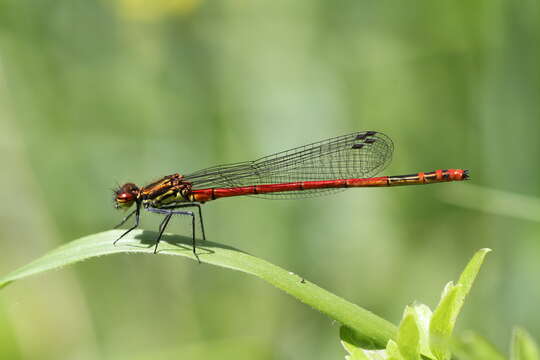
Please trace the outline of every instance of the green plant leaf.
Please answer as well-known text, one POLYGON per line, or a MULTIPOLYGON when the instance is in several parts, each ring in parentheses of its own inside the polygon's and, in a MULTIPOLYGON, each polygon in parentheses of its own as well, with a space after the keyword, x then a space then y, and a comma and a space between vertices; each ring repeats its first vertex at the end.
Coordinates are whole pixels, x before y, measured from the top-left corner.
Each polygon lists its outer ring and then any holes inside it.
POLYGON ((439 304, 432 317, 430 324, 430 337, 429 337, 431 353, 439 360, 446 360, 450 359, 450 336, 451 336, 457 315, 459 292, 462 287, 461 285, 454 285, 452 281, 446 286, 439 304))
MULTIPOLYGON (((460 296, 462 301, 469 292, 479 271, 484 260, 486 255, 491 251, 491 249, 485 248, 477 251, 473 257, 469 262, 459 278, 458 283, 463 286, 461 295, 460 296)), ((463 300, 460 305, 461 307, 463 304, 463 300)))
POLYGON ((516 327, 513 332, 511 348, 511 360, 540 360, 540 353, 539 349, 537 345, 531 336, 522 328, 516 327))
MULTIPOLYGON (((340 336, 342 345, 349 354, 346 356, 346 360, 389 360, 386 350, 371 350, 363 349, 357 345, 357 334, 353 331, 345 326, 341 326, 340 331, 340 336)), ((391 342, 392 340, 388 341, 391 342)))
POLYGON ((405 309, 403 317, 398 328, 397 343, 400 353, 404 360, 420 360, 420 331, 416 314, 414 307, 408 306, 405 309))
MULTIPOLYGON (((390 338, 394 338, 396 334, 396 326, 364 309, 337 296, 294 274, 274 265, 236 249, 217 243, 206 241, 201 241, 196 249, 201 262, 239 271, 256 276, 262 279, 343 324, 353 331, 357 337, 367 341, 376 347, 384 348, 390 338)), ((115 246, 111 243, 121 235, 123 230, 112 230, 106 232, 90 235, 66 244, 52 251, 5 276, 0 278, 0 288, 14 281, 22 278, 98 256, 119 253, 141 253, 152 254, 154 241, 158 233, 148 231, 138 230, 133 231, 127 235, 115 246)), ((191 247, 191 239, 174 235, 164 235, 158 251, 158 255, 176 255, 194 259, 191 247)))
POLYGON ((398 344, 392 340, 390 340, 387 345, 386 351, 388 358, 388 360, 409 360, 404 358, 400 352, 398 344))
POLYGON ((429 342, 429 333, 430 323, 432 315, 432 311, 427 305, 420 303, 415 303, 411 306, 411 310, 414 311, 417 322, 419 333, 419 350, 422 355, 432 358, 434 357, 430 349, 429 342))
POLYGON ((459 340, 454 342, 452 348, 454 354, 461 360, 505 360, 505 357, 489 342, 483 337, 472 331, 466 331, 460 336, 459 340))
POLYGON ((488 249, 482 249, 477 251, 462 273, 456 286, 452 282, 448 283, 443 292, 440 302, 431 319, 430 326, 430 334, 429 339, 431 352, 439 360, 446 360, 450 359, 450 338, 460 311, 463 305, 465 298, 469 292, 482 264, 486 254, 492 250, 488 249))
POLYGON ((364 350, 357 346, 356 345, 357 341, 355 338, 355 333, 346 326, 340 326, 340 335, 341 343, 344 348, 349 354, 346 358, 348 360, 372 360, 368 356, 364 354, 364 350))

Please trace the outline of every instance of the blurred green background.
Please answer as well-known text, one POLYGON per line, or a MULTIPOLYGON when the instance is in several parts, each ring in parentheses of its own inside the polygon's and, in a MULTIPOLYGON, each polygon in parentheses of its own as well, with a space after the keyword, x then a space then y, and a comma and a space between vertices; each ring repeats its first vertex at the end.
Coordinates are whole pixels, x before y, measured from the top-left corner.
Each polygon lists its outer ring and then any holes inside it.
MULTIPOLYGON (((405 305, 416 300, 435 306, 445 282, 455 279, 474 251, 484 246, 493 248, 459 320, 457 332, 470 328, 485 335, 505 352, 513 325, 518 324, 540 337, 540 245, 536 196, 540 195, 539 145, 540 123, 540 5, 538 1, 344 1, 62 0, 0 0, 0 151, 2 161, 0 223, 0 270, 3 275, 61 244, 85 235, 110 229, 123 217, 112 205, 112 188, 128 180, 142 185, 171 172, 187 173, 215 164, 247 160, 333 136, 361 130, 382 130, 394 140, 396 151, 387 175, 456 167, 471 169, 472 182, 386 189, 357 189, 322 198, 275 201, 246 198, 223 199, 204 206, 208 238, 243 250, 293 271, 397 324, 405 305), (496 200, 507 192, 523 195, 502 203, 496 200)), ((338 342, 339 325, 254 277, 173 257, 119 255, 106 257, 18 282, 1 291, 0 302, 0 352, 3 359, 341 359, 345 355, 338 342)), ((170 231, 188 235, 189 220, 174 219, 170 231)), ((145 213, 141 227, 155 231, 160 217, 145 213)))

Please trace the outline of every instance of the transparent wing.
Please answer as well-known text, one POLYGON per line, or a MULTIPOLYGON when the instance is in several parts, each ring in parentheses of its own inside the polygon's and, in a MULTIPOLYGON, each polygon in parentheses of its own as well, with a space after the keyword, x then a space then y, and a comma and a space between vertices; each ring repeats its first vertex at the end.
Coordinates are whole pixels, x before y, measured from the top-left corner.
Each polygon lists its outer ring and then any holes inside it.
MULTIPOLYGON (((314 181, 371 177, 380 172, 389 164, 393 151, 393 144, 389 137, 380 132, 370 131, 364 131, 341 136, 321 141, 264 157, 254 161, 244 162, 210 167, 185 176, 185 180, 191 182, 194 189, 232 187, 295 182, 304 181, 314 181)), ((273 199, 307 197, 326 194, 344 189, 313 189, 311 190, 252 195, 254 196, 273 199)))

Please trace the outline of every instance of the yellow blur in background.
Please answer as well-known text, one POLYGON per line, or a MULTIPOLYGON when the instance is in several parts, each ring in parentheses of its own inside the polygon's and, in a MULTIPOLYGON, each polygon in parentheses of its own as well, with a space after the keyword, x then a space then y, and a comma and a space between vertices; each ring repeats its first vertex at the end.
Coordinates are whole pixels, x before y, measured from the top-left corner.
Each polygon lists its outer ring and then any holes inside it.
MULTIPOLYGON (((383 131, 394 140, 395 152, 387 176, 446 168, 470 168, 471 182, 384 189, 352 189, 333 196, 302 200, 270 201, 244 197, 220 200, 204 205, 207 239, 233 246, 285 268, 397 324, 404 306, 415 300, 434 306, 445 283, 455 278, 477 248, 493 248, 458 321, 457 334, 468 328, 480 332, 504 351, 513 325, 521 325, 539 339, 540 263, 539 223, 535 211, 540 193, 539 167, 540 13, 535 2, 330 1, 184 1, 0 0, 0 140, 2 205, 0 209, 0 271, 3 275, 56 247, 84 235, 111 229, 125 215, 113 208, 111 188, 128 181, 142 185, 169 173, 187 173, 221 163, 244 161, 349 132, 365 130, 383 131)), ((2 290, 0 301, 0 353, 3 359, 336 359, 345 356, 338 342, 338 325, 254 277, 180 259, 161 256, 118 255, 101 258, 17 282, 2 290)), ((174 219, 168 231, 188 235, 191 226, 187 219, 174 219)), ((141 228, 155 231, 160 217, 145 212, 141 228)))
POLYGON ((149 22, 158 21, 167 16, 176 16, 191 13, 203 0, 156 0, 152 1, 140 0, 117 0, 119 13, 125 18, 140 21, 149 22))

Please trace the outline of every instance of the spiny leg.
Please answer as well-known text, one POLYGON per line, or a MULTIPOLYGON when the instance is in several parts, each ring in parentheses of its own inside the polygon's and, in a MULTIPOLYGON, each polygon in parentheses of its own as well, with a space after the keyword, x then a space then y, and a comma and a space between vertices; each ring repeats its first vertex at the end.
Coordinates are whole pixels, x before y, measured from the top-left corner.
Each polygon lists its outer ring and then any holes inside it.
POLYGON ((160 231, 157 239, 155 248, 154 253, 157 253, 157 247, 164 231, 168 224, 172 215, 186 215, 191 216, 192 220, 192 247, 194 256, 195 256, 200 264, 200 260, 196 252, 195 225, 195 214, 191 211, 176 211, 172 208, 166 209, 168 208, 156 208, 148 207, 147 210, 154 213, 163 214, 167 215, 160 225, 159 229, 160 231))
POLYGON ((135 214, 135 223, 132 227, 127 230, 119 237, 113 242, 114 247, 118 241, 130 232, 135 229, 139 226, 140 216, 140 206, 141 205, 137 204, 137 208, 130 214, 123 219, 122 221, 117 227, 122 225, 128 218, 132 216, 132 214, 135 214))

